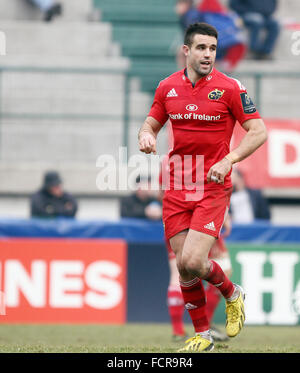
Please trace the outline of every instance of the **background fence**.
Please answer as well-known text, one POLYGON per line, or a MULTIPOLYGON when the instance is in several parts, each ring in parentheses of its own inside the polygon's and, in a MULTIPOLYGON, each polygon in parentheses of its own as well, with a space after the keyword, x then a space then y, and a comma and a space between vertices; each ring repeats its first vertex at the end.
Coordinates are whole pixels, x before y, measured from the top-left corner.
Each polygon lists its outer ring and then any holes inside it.
MULTIPOLYGON (((20 66, 16 67, 8 66, 0 66, 0 120, 9 119, 38 121, 41 120, 64 120, 68 121, 73 120, 77 121, 84 120, 99 122, 110 121, 122 121, 122 141, 121 145, 128 148, 128 153, 131 154, 130 149, 130 143, 133 139, 130 136, 130 126, 131 122, 138 122, 142 124, 147 114, 143 115, 134 115, 130 114, 130 107, 135 105, 135 102, 131 102, 132 98, 130 94, 131 90, 131 80, 135 77, 133 73, 125 70, 120 70, 116 73, 115 69, 103 68, 80 68, 38 67, 20 66), (77 110, 68 112, 52 112, 50 105, 48 111, 31 111, 22 112, 7 109, 3 103, 5 95, 7 94, 3 88, 3 75, 12 73, 16 73, 24 75, 28 73, 66 76, 91 75, 99 75, 114 74, 123 76, 123 113, 119 115, 113 113, 109 114, 95 113, 81 113, 77 110)), ((239 72, 232 76, 238 78, 248 86, 254 98, 255 103, 262 116, 266 114, 270 116, 271 112, 275 110, 274 96, 279 95, 276 91, 268 98, 265 91, 265 82, 271 80, 275 87, 278 80, 285 79, 288 83, 287 88, 293 90, 291 93, 291 101, 300 100, 300 91, 293 88, 292 83, 298 87, 300 79, 300 72, 239 72)), ((276 110, 282 111, 282 117, 289 117, 283 114, 290 110, 285 102, 277 104, 276 110)), ((298 115, 300 118, 300 109, 297 105, 298 115)), ((150 90, 149 93, 153 97, 154 91, 150 90)), ((151 80, 151 75, 146 78, 151 80)), ((99 103, 99 107, 104 104, 99 103)), ((14 150, 18 153, 18 148, 14 150)), ((145 69, 145 75, 148 75, 145 69)), ((0 128, 0 137, 1 135, 1 126, 0 128)), ((153 80, 157 77, 153 76, 153 80)), ((270 84, 267 88, 270 89, 270 84)))
MULTIPOLYGON (((108 319, 105 313, 109 310, 115 315, 109 322, 168 322, 169 318, 166 299, 169 277, 167 254, 164 242, 162 224, 136 219, 124 219, 118 222, 96 221, 78 221, 63 219, 48 221, 35 219, 30 220, 0 219, 0 244, 2 251, 0 266, 4 280, 1 285, 7 299, 12 299, 13 295, 19 293, 23 295, 19 302, 11 300, 6 309, 7 317, 1 317, 0 322, 30 322, 33 316, 38 323, 40 316, 37 310, 47 308, 48 312, 44 317, 43 322, 52 322, 52 312, 60 310, 55 316, 56 322, 66 321, 71 313, 73 322, 104 322, 108 319), (51 290, 51 284, 58 283, 60 299, 80 294, 84 295, 88 288, 78 285, 78 275, 86 279, 92 266, 96 267, 101 262, 107 264, 106 273, 101 266, 97 274, 104 282, 88 282, 93 291, 99 291, 103 298, 102 303, 84 308, 83 303, 75 304, 65 302, 55 306, 46 302, 41 306, 33 300, 51 290), (43 261, 47 264, 47 268, 62 263, 63 272, 49 269, 50 273, 44 281, 44 293, 38 286, 38 271, 34 266, 43 261), (17 261, 19 271, 24 273, 15 287, 8 282, 9 263, 17 261), (116 283, 123 293, 114 304, 104 300, 116 297, 116 283), (127 250, 121 245, 113 247, 119 239, 127 246, 127 250), (82 314, 73 316, 73 309, 82 309, 82 314), (6 245, 14 246, 14 250, 4 250, 6 245), (106 281, 116 282, 105 288, 106 281), (118 266, 119 270, 114 273, 114 266, 118 266), (122 304, 123 311, 118 310, 122 304), (81 243, 81 248, 75 247, 81 243), (99 313, 94 313, 97 308, 99 313), (78 266, 82 266, 81 272, 78 266)), ((233 281, 243 285, 247 294, 247 320, 248 324, 295 325, 299 323, 300 307, 300 227, 282 226, 274 226, 268 223, 259 221, 254 224, 246 225, 234 225, 230 238, 227 242, 233 267, 233 281)), ((222 301, 215 315, 215 322, 220 323, 225 322, 224 303, 222 301)))

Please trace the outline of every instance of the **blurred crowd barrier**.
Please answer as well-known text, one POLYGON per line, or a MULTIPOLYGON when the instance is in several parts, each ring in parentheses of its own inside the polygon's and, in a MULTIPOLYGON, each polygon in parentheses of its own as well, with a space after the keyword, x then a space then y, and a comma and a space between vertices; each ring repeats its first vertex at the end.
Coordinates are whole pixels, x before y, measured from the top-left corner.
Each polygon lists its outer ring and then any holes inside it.
MULTIPOLYGON (((127 322, 168 322, 168 312, 165 298, 168 282, 168 263, 161 222, 153 222, 136 219, 123 219, 118 222, 92 221, 77 221, 72 219, 42 220, 34 219, 30 220, 0 219, 0 290, 4 297, 2 301, 0 323, 67 323, 114 323, 121 324, 127 322)), ((275 226, 263 221, 258 221, 250 225, 234 225, 230 238, 227 242, 230 251, 233 268, 233 281, 241 284, 247 293, 246 304, 248 324, 263 325, 294 325, 299 323, 300 309, 300 228, 295 226, 275 226)), ((218 323, 224 322, 224 305, 221 304, 214 319, 218 323)))

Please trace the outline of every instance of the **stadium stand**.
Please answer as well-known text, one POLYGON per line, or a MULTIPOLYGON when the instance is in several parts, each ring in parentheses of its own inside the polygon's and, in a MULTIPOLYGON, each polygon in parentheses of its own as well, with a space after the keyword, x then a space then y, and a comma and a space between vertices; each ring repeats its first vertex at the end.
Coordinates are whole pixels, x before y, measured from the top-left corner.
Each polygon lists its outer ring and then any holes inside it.
MULTIPOLYGON (((23 20, 40 21, 43 19, 43 15, 36 6, 35 6, 28 0, 14 0, 8 1, 2 0, 0 3, 0 20, 17 20, 15 21, 23 20)), ((63 0, 62 2, 64 11, 62 16, 59 18, 64 21, 81 21, 85 20, 91 10, 91 4, 90 0, 77 0, 67 1, 63 0)))
MULTIPOLYGON (((131 154, 138 153, 136 138, 137 131, 150 106, 153 92, 160 80, 176 70, 175 54, 182 37, 174 10, 175 0, 81 0, 63 1, 64 13, 50 25, 41 22, 41 15, 33 8, 18 0, 6 1, 0 0, 1 29, 7 35, 7 56, 0 56, 0 68, 22 69, 22 72, 13 71, 1 73, 1 103, 0 194, 27 195, 39 185, 43 172, 54 165, 64 176, 66 187, 75 194, 93 196, 98 193, 95 184, 97 173, 95 162, 98 155, 105 153, 115 155, 119 146, 124 142, 124 121, 126 100, 130 103, 128 137, 131 154), (126 95, 124 87, 126 73, 130 74, 130 95, 126 95), (79 69, 105 69, 107 73, 88 73, 79 69), (56 69, 64 69, 66 73, 58 73, 56 69), (41 69, 34 72, 28 68, 41 69)), ((274 61, 263 62, 243 61, 234 75, 242 80, 266 117, 273 118, 296 119, 300 116, 298 103, 300 98, 299 83, 300 78, 299 57, 291 52, 292 44, 292 33, 299 28, 299 2, 295 0, 279 1, 278 15, 283 26, 274 61)), ((164 154, 167 148, 164 134, 159 141, 159 154, 164 154)), ((289 191, 277 190, 270 193, 288 195, 289 191)), ((117 202, 110 216, 116 217, 117 202)), ((293 197, 299 197, 299 192, 293 190, 293 197)))
POLYGON ((159 81, 177 70, 175 58, 176 49, 181 42, 181 30, 178 23, 178 18, 174 11, 176 0, 167 0, 162 2, 158 0, 141 1, 135 0, 124 1, 120 0, 108 1, 110 0, 94 0, 94 5, 100 9, 100 19, 105 22, 110 22, 113 26, 113 38, 120 43, 123 55, 130 57, 132 64, 130 69, 131 73, 139 77, 141 81, 141 86, 143 90, 153 92, 159 81))
MULTIPOLYGON (((39 185, 42 173, 48 168, 58 167, 64 176, 67 184, 76 193, 97 193, 95 182, 97 173, 95 166, 96 159, 101 154, 117 154, 118 148, 122 143, 125 92, 124 88, 125 76, 130 64, 129 60, 120 56, 118 45, 112 42, 111 24, 87 22, 90 1, 72 1, 73 8, 67 0, 64 15, 60 20, 50 25, 36 19, 36 10, 30 8, 25 10, 23 1, 11 1, 7 8, 5 1, 0 1, 1 27, 7 38, 7 47, 6 56, 1 56, 0 64, 1 74, 1 150, 0 173, 1 181, 0 193, 29 193, 39 185)), ((136 116, 144 115, 150 104, 149 96, 135 89, 130 92, 130 114, 136 116)))

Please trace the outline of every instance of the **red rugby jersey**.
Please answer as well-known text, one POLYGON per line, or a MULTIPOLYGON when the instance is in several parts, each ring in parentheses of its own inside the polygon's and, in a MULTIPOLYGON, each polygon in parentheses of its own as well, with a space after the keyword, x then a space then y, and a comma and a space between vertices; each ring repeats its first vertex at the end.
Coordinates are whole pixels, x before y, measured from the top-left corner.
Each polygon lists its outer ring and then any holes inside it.
MULTIPOLYGON (((173 147, 169 153, 169 158, 175 160, 180 157, 182 164, 181 182, 183 190, 191 190, 190 185, 186 189, 183 174, 192 172, 192 182, 199 180, 195 169, 204 168, 200 173, 204 176, 204 189, 221 187, 214 183, 207 184, 206 176, 211 166, 225 157, 229 152, 230 141, 236 121, 242 124, 248 119, 261 118, 252 101, 248 95, 245 87, 237 80, 229 77, 215 69, 208 75, 199 80, 194 87, 185 74, 184 69, 173 74, 160 82, 157 88, 152 106, 148 115, 154 118, 163 125, 170 118, 173 134, 173 147), (204 163, 196 163, 196 155, 203 155, 204 163), (192 163, 184 162, 184 156, 192 157, 192 163)), ((178 172, 174 170, 173 161, 170 165, 170 187, 174 190, 174 184, 178 177, 178 172)), ((231 187, 230 172, 225 178, 224 187, 231 187)))

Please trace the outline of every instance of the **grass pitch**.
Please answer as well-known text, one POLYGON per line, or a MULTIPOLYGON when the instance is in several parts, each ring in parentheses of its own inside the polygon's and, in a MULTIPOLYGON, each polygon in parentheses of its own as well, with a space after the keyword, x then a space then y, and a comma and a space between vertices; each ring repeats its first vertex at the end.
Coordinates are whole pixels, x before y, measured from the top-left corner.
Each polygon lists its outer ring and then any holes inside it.
MULTIPOLYGON (((110 325, 0 325, 0 352, 27 353, 126 353, 174 353, 184 344, 171 341, 171 329, 169 324, 136 324, 132 323, 120 326, 110 325)), ((215 342, 215 350, 211 353, 294 353, 300 353, 300 326, 286 327, 264 326, 260 327, 246 326, 238 336, 227 342, 215 342)), ((189 336, 193 336, 193 330, 188 324, 187 329, 189 336)))

